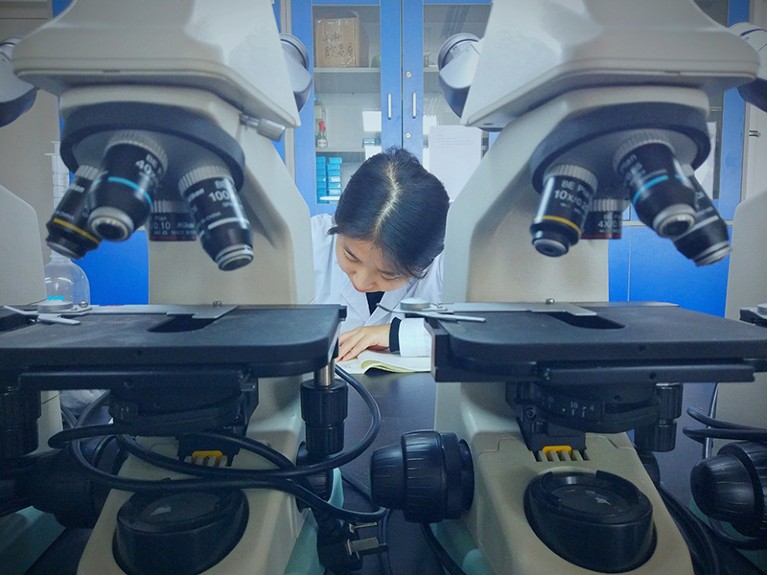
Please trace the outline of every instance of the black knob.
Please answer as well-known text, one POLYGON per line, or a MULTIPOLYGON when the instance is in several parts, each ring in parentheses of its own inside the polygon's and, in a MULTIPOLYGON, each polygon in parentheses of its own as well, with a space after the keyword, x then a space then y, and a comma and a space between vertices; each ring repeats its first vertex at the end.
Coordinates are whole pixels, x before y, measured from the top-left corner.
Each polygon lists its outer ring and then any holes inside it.
POLYGON ((695 502, 703 513, 710 517, 729 522, 741 533, 748 536, 764 536, 767 532, 766 502, 767 496, 767 446, 761 444, 748 442, 726 444, 715 456, 701 461, 691 471, 691 489, 695 502))
POLYGON ((14 389, 0 389, 0 461, 18 458, 35 450, 38 446, 38 430, 37 421, 41 414, 41 403, 40 392, 14 389))
POLYGON ((306 449, 311 457, 320 458, 339 452, 343 449, 345 422, 348 412, 348 385, 340 380, 334 380, 330 386, 316 386, 313 381, 304 381, 301 386, 300 394, 301 398, 301 411, 302 417, 306 424, 305 434, 306 440, 306 449))
POLYGON ((468 445, 454 434, 431 431, 416 431, 402 435, 400 445, 392 445, 376 450, 371 459, 370 474, 373 499, 378 505, 394 509, 401 509, 407 522, 430 523, 449 518, 457 518, 470 508, 473 499, 474 481, 472 460, 468 445))

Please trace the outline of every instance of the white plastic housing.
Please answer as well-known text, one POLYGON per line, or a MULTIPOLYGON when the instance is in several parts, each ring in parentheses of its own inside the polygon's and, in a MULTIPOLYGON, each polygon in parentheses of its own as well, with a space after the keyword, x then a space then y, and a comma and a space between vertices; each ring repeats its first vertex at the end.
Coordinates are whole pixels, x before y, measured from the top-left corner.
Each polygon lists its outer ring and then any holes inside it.
POLYGON ((710 95, 753 80, 759 68, 759 59, 756 51, 725 28, 708 18, 692 1, 644 0, 581 0, 565 2, 561 0, 507 0, 494 3, 483 41, 482 53, 462 117, 463 123, 484 128, 501 128, 514 118, 567 91, 594 86, 652 85, 702 88, 710 95))
POLYGON ((24 80, 55 94, 77 86, 110 83, 179 86, 203 88, 216 94, 250 116, 267 119, 285 126, 297 126, 299 121, 271 3, 267 1, 237 0, 176 0, 169 1, 143 0, 108 2, 101 0, 77 0, 61 15, 22 39, 14 51, 13 63, 16 74, 24 80))

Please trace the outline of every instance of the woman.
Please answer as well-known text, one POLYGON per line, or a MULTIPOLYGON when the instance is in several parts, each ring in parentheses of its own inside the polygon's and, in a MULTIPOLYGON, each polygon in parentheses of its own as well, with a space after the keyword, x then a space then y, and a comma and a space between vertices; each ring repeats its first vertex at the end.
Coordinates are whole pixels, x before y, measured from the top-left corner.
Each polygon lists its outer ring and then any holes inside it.
POLYGON ((346 305, 347 314, 339 341, 339 361, 352 359, 368 348, 397 350, 403 355, 427 355, 432 345, 422 319, 397 317, 381 308, 393 309, 405 298, 417 298, 436 303, 441 301, 442 283, 441 257, 449 199, 442 182, 423 168, 417 158, 403 149, 393 148, 367 159, 351 178, 340 198, 334 217, 325 214, 312 217, 312 226, 315 278, 315 303, 346 305))

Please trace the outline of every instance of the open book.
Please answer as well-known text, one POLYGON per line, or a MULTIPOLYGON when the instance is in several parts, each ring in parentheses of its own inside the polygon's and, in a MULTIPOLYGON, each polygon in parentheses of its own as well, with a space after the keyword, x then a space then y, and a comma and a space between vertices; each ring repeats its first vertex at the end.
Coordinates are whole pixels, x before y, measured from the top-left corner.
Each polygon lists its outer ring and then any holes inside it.
POLYGON ((367 350, 359 355, 356 359, 339 362, 336 364, 351 374, 361 374, 373 368, 391 372, 403 373, 418 372, 429 372, 431 368, 431 356, 403 357, 396 353, 367 350))

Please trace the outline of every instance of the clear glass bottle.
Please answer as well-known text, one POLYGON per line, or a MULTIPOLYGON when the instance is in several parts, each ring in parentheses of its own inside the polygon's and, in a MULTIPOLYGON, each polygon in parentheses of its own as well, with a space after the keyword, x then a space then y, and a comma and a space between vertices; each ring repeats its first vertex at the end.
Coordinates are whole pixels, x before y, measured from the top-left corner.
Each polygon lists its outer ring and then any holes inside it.
POLYGON ((51 259, 44 267, 46 293, 48 302, 56 301, 70 304, 81 308, 90 305, 90 287, 88 279, 84 271, 68 258, 52 251, 51 259))

